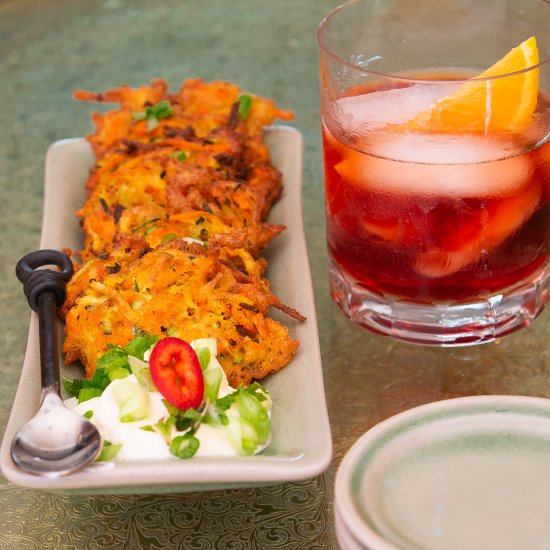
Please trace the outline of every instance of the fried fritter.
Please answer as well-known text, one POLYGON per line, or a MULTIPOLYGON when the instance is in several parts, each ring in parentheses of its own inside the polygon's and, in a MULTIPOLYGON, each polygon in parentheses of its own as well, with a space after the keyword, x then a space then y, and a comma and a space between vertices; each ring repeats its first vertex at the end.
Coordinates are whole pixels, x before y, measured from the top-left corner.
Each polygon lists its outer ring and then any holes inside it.
POLYGON ((126 139, 150 143, 166 137, 166 128, 175 128, 181 131, 191 131, 196 138, 204 138, 220 127, 229 127, 247 136, 260 135, 265 126, 272 123, 277 117, 286 121, 292 118, 291 112, 278 109, 273 101, 253 95, 251 109, 247 116, 242 121, 238 116, 235 106, 243 93, 238 86, 217 80, 207 84, 201 79, 190 79, 185 81, 177 93, 169 93, 166 81, 159 79, 152 81, 151 86, 141 86, 135 89, 125 85, 102 93, 94 93, 80 90, 75 91, 74 98, 81 100, 120 104, 120 109, 92 115, 96 130, 89 138, 97 157, 101 157, 111 149, 119 147, 120 141, 126 139), (135 116, 139 113, 163 101, 167 101, 174 114, 160 120, 154 128, 150 128, 147 120, 135 116))
POLYGON ((139 257, 139 247, 132 248, 138 257, 116 268, 106 260, 95 259, 77 273, 68 286, 68 298, 65 306, 67 334, 64 344, 66 361, 70 362, 80 359, 85 366, 88 378, 94 373, 96 359, 106 351, 108 344, 125 345, 133 338, 136 329, 142 329, 152 334, 177 336, 188 341, 199 338, 214 337, 218 342, 219 359, 232 386, 247 385, 254 379, 260 379, 283 368, 292 358, 299 343, 290 337, 286 328, 266 315, 270 306, 279 307, 298 319, 304 319, 297 312, 284 306, 270 291, 267 280, 254 273, 256 262, 245 250, 205 249, 200 245, 187 243, 179 238, 163 244, 139 257), (252 272, 236 267, 239 258, 252 272))
POLYGON ((280 176, 274 168, 267 166, 261 168, 261 174, 254 172, 255 179, 250 182, 220 179, 218 170, 178 159, 161 149, 154 149, 140 155, 128 158, 109 171, 105 171, 95 179, 91 195, 77 214, 82 217, 82 225, 86 235, 83 259, 86 260, 102 252, 107 244, 111 242, 118 231, 129 232, 146 222, 140 211, 146 211, 150 219, 162 218, 192 210, 216 215, 221 223, 232 228, 252 228, 252 232, 261 237, 259 242, 251 242, 251 246, 256 249, 267 244, 261 224, 281 190, 280 176), (132 226, 130 220, 136 220, 137 224, 132 226))
POLYGON ((120 229, 117 224, 123 212, 127 209, 155 204, 157 208, 154 218, 190 210, 198 210, 215 214, 226 224, 234 228, 250 227, 263 221, 281 192, 280 174, 271 164, 268 150, 262 139, 263 127, 276 117, 289 118, 291 113, 277 109, 272 101, 254 96, 248 114, 240 119, 238 109, 242 95, 239 87, 219 81, 207 84, 200 80, 187 80, 177 94, 170 94, 164 81, 156 80, 151 85, 133 89, 126 86, 100 94, 78 91, 75 96, 81 99, 120 103, 120 110, 94 115, 96 131, 88 137, 99 159, 86 185, 91 195, 79 213, 86 236, 84 260, 100 254, 120 229), (154 120, 154 124, 138 115, 164 100, 170 108, 154 120))
MULTIPOLYGON (((82 265, 74 264, 75 272, 66 289, 66 299, 60 311, 61 315, 65 317, 78 298, 85 292, 92 281, 103 282, 107 276, 119 273, 122 267, 138 260, 153 249, 148 238, 135 233, 130 235, 118 233, 110 247, 108 252, 86 262, 82 265)), ((256 277, 262 277, 267 266, 267 261, 263 258, 254 258, 243 246, 248 242, 246 233, 233 232, 225 235, 221 234, 213 236, 207 246, 199 241, 185 238, 182 239, 191 249, 201 254, 214 254, 220 261, 231 264, 242 273, 256 277)), ((155 247, 160 245, 164 241, 160 240, 155 247)), ((289 312, 292 316, 296 316, 293 312, 289 312)), ((167 239, 168 243, 174 239, 167 239)))
POLYGON ((208 245, 222 245, 233 248, 244 248, 255 256, 275 237, 285 229, 284 225, 268 223, 256 224, 245 228, 235 229, 224 223, 217 217, 209 213, 190 210, 160 218, 155 218, 152 214, 152 209, 145 207, 135 207, 124 211, 120 218, 118 226, 118 235, 136 234, 143 236, 146 240, 150 248, 154 248, 160 244, 174 238, 190 238, 208 245))
POLYGON ((87 182, 88 199, 78 212, 86 236, 84 249, 80 254, 84 264, 77 269, 67 288, 67 298, 60 312, 66 319, 64 350, 66 362, 81 360, 89 378, 95 370, 97 358, 111 345, 125 346, 139 329, 161 336, 173 335, 189 340, 205 337, 216 337, 220 362, 234 388, 282 369, 291 359, 299 343, 290 337, 286 328, 266 315, 271 305, 302 321, 303 317, 272 294, 263 275, 268 263, 258 253, 285 227, 265 222, 270 209, 281 194, 281 176, 271 163, 269 151, 263 140, 263 128, 277 118, 290 119, 291 113, 277 109, 273 102, 253 95, 249 110, 243 115, 241 108, 248 100, 237 86, 223 82, 186 81, 177 93, 170 93, 164 80, 154 80, 151 85, 132 88, 125 86, 102 93, 75 92, 76 99, 119 103, 120 109, 92 115, 96 130, 88 138, 98 159, 87 182))

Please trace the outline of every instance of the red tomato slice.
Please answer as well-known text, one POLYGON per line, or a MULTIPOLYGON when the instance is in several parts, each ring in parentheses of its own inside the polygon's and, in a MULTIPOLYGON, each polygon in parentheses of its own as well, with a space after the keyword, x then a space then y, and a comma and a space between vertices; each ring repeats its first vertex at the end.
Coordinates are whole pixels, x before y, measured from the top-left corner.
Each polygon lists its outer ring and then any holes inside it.
POLYGON ((173 337, 169 337, 159 341, 152 350, 150 358, 150 370, 153 382, 159 391, 169 403, 181 409, 198 408, 202 403, 204 396, 204 378, 197 355, 191 346, 183 340, 173 337))

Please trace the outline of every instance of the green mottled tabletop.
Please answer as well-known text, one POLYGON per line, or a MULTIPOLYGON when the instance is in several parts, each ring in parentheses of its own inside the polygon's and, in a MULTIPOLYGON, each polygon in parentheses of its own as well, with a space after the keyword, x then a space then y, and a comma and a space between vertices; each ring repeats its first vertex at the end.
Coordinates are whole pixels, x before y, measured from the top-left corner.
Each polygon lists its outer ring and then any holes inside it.
POLYGON ((450 397, 480 394, 518 394, 550 397, 549 313, 543 314, 534 325, 491 345, 458 349, 434 349, 399 343, 369 333, 346 320, 329 298, 324 233, 316 30, 319 20, 338 2, 321 0, 0 0, 0 209, 3 237, 0 242, 1 299, 0 426, 3 433, 15 394, 24 356, 30 313, 13 268, 20 257, 38 247, 42 214, 44 154, 51 141, 83 135, 90 131, 90 107, 71 100, 73 88, 100 90, 123 83, 134 85, 164 76, 174 89, 187 77, 229 80, 254 93, 274 98, 281 107, 292 109, 296 115, 294 124, 304 135, 303 209, 316 301, 327 401, 333 436, 334 452, 332 468, 315 479, 260 488, 166 495, 62 496, 22 488, 0 481, 0 548, 16 549, 75 548, 306 549, 337 548, 333 517, 333 485, 335 472, 344 454, 362 433, 376 423, 409 407, 450 397))

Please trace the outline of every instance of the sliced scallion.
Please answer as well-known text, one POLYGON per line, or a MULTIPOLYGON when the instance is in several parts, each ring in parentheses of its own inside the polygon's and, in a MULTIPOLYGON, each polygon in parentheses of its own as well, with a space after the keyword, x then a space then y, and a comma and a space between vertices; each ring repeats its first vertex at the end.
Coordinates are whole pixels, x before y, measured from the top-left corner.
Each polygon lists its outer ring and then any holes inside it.
POLYGON ((252 99, 250 95, 244 94, 238 97, 239 104, 238 113, 239 118, 241 121, 246 119, 249 114, 252 104, 252 99))
POLYGON ((175 437, 171 442, 170 447, 170 452, 174 455, 179 458, 184 459, 190 458, 195 455, 200 445, 199 440, 190 432, 183 435, 175 437))
POLYGON ((209 348, 207 347, 201 347, 195 349, 201 368, 204 371, 208 366, 210 362, 211 358, 211 353, 209 348))
POLYGON ((102 450, 96 461, 110 461, 114 459, 122 447, 122 445, 112 444, 108 441, 104 441, 102 450))
POLYGON ((119 406, 119 418, 121 422, 131 422, 144 419, 149 415, 149 408, 150 402, 147 390, 140 385, 139 382, 131 380, 119 381, 113 388, 112 393, 114 399, 119 406))
POLYGON ((154 129, 158 126, 159 121, 164 118, 170 117, 174 112, 168 101, 162 101, 153 106, 147 105, 144 112, 134 112, 132 117, 136 120, 146 120, 148 132, 154 129))

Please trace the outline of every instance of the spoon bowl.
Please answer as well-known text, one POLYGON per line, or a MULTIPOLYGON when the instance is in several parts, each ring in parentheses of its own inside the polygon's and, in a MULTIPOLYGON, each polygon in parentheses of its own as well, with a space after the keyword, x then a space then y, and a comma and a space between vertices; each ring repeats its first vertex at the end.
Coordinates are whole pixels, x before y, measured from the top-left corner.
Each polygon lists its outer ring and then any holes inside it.
POLYGON ((44 398, 37 414, 26 423, 17 433, 12 443, 11 452, 13 460, 21 469, 35 474, 53 477, 70 473, 81 468, 96 458, 101 449, 101 439, 96 427, 89 421, 65 407, 60 397, 54 393, 47 393, 44 398))

